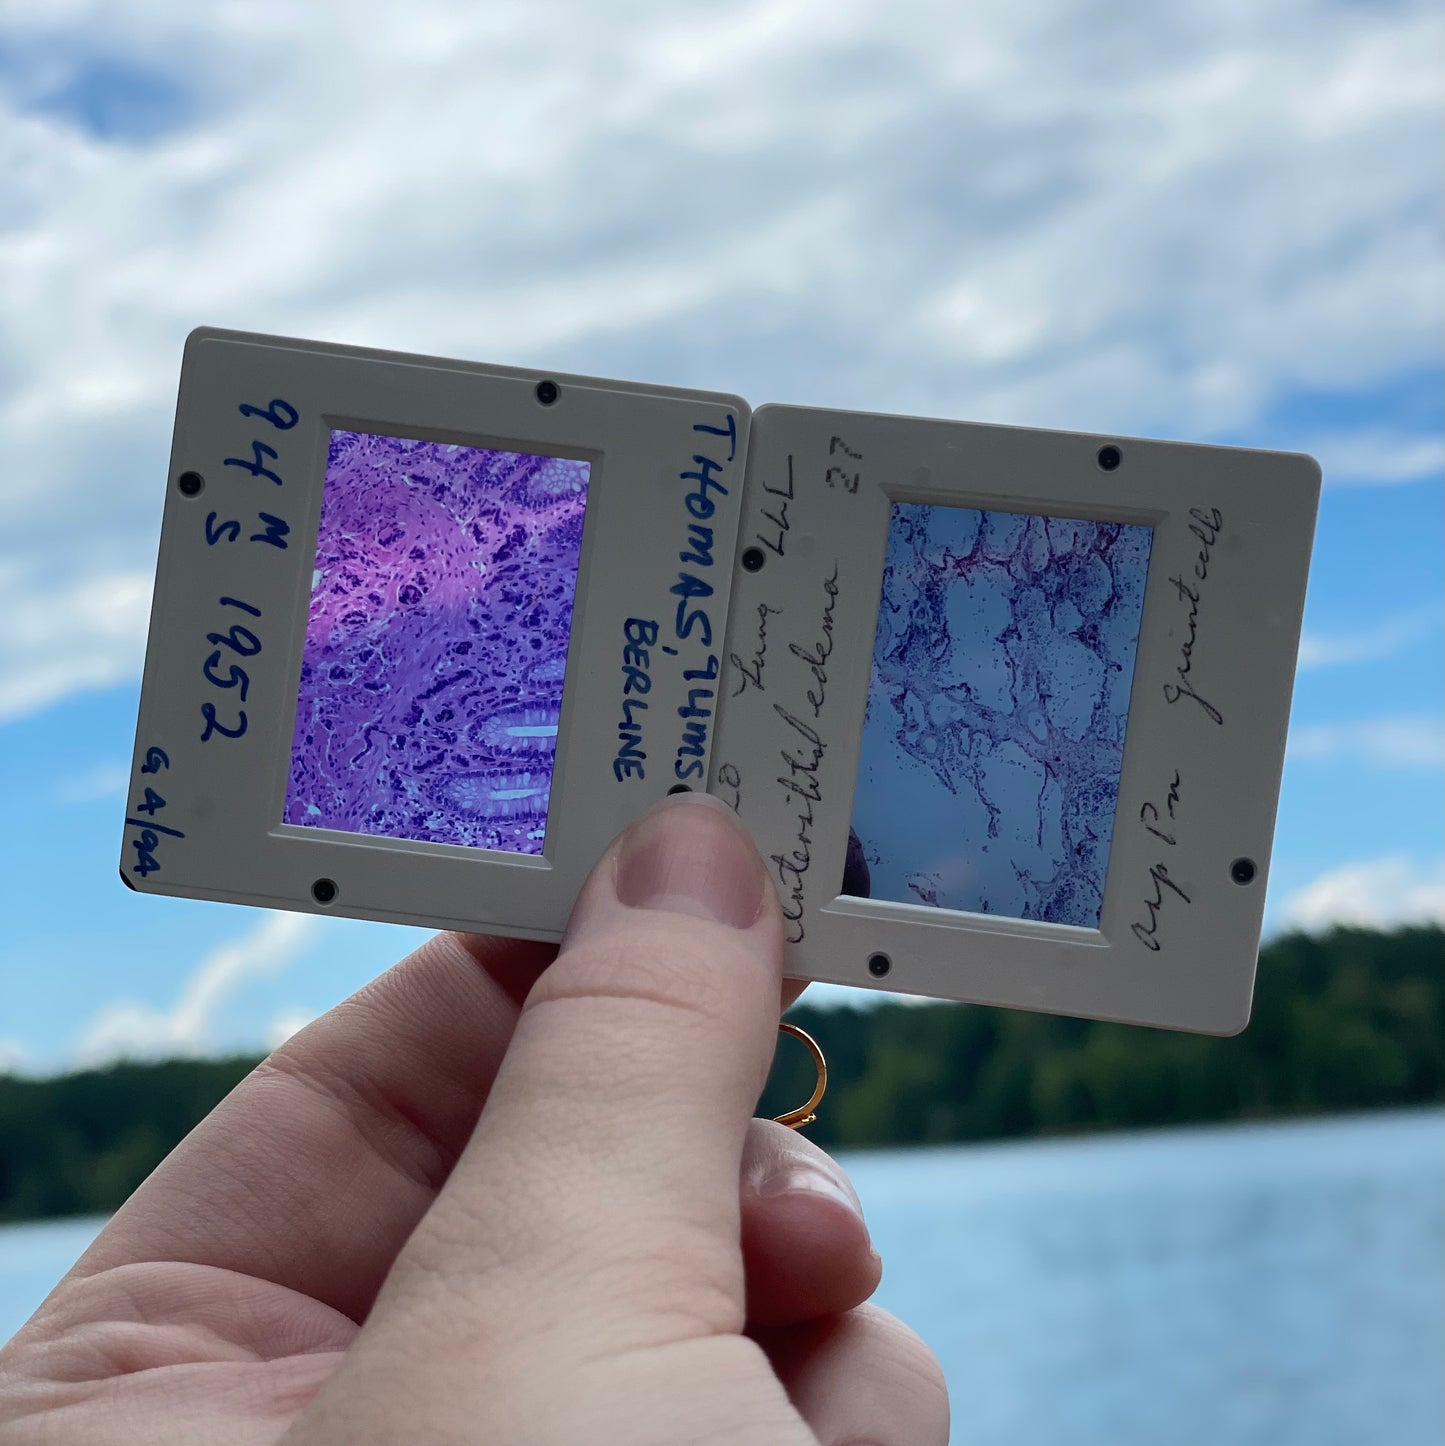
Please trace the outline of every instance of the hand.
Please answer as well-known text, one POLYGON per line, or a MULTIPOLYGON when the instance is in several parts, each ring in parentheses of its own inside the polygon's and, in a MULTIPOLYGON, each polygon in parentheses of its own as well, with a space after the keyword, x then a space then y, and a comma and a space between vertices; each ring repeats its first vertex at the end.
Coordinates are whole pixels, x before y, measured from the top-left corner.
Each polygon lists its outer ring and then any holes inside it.
POLYGON ((0 1444, 99 1443, 477 1443, 778 1446, 864 1442, 925 1446, 947 1441, 947 1397, 928 1348, 894 1319, 864 1304, 880 1275, 851 1186, 835 1164, 794 1131, 750 1117, 775 1045, 781 988, 781 911, 755 848, 726 807, 695 796, 660 804, 615 841, 582 890, 562 948, 444 934, 294 1037, 247 1078, 138 1189, 0 1358, 0 1444))

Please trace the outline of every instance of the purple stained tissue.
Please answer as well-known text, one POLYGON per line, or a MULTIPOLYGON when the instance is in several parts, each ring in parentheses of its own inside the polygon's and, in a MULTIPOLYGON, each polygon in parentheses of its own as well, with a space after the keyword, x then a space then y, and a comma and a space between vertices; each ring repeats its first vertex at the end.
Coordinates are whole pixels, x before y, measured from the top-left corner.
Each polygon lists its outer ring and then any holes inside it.
POLYGON ((333 431, 330 442, 284 815, 287 824, 532 854, 542 853, 589 478, 588 462, 346 431, 333 431))

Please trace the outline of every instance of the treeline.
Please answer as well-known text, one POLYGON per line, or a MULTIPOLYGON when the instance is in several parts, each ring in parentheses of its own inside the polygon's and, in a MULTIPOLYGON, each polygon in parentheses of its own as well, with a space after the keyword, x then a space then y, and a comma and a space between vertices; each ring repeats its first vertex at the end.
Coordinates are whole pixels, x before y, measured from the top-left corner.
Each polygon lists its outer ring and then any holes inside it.
POLYGON ((180 1060, 157 1063, 127 1063, 45 1079, 0 1076, 0 1222, 111 1211, 124 1201, 166 1155, 258 1062, 256 1056, 221 1060, 180 1060))
MULTIPOLYGON (((924 1144, 1290 1116, 1428 1103, 1445 1100, 1445 934, 1438 928, 1415 928, 1388 933, 1344 928, 1320 937, 1293 934, 1275 939, 1261 951, 1251 1024, 1237 1037, 1218 1038, 999 1009, 942 1005, 889 1005, 873 1010, 797 1007, 787 1016, 817 1038, 829 1062, 829 1090, 809 1137, 828 1148, 924 1144)), ((814 1082, 812 1061, 800 1043, 784 1039, 759 1113, 779 1114, 807 1100, 814 1082)))
MULTIPOLYGON (((830 1088, 809 1137, 830 1148, 956 1142, 1028 1135, 1263 1118, 1437 1102, 1445 1097, 1445 935, 1437 927, 1389 933, 1344 929, 1322 937, 1291 935, 1273 941, 1262 951, 1252 1024, 1241 1036, 1219 1039, 979 1007, 931 1004, 821 1009, 800 1004, 788 1016, 817 1037, 829 1060, 830 1088)), ((257 1061, 251 1058, 124 1064, 44 1080, 0 1076, 0 1222, 112 1210, 257 1061)), ((805 1101, 813 1086, 812 1063, 801 1044, 781 1038, 776 1065, 758 1112, 774 1116, 805 1101)))

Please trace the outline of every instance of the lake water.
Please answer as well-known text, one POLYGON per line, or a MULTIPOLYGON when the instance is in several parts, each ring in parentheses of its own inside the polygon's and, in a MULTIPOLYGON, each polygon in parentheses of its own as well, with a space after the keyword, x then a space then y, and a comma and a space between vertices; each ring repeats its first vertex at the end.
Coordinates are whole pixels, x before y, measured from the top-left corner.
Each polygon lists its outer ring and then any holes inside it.
MULTIPOLYGON (((1445 1131, 1437 1111, 1039 1143, 861 1154, 846 1157, 888 1272, 876 1300, 911 1323, 935 1349, 949 1377, 957 1441, 984 1446, 1437 1446, 1445 1437, 1445 1131)), ((12 1334, 103 1223, 91 1220, 0 1229, 0 1341, 12 1334)))

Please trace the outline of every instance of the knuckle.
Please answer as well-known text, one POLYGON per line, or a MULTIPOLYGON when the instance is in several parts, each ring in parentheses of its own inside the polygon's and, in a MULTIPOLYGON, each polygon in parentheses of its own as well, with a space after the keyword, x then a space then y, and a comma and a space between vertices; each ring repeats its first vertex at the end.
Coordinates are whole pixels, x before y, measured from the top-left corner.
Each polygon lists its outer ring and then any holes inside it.
POLYGON ((619 1250, 613 1258, 591 1262, 583 1267, 588 1277, 588 1293, 594 1300, 611 1302, 615 1318, 627 1320, 625 1339, 628 1350, 688 1340, 740 1333, 744 1325, 744 1288, 740 1261, 731 1259, 712 1236, 673 1229, 662 1233, 662 1243, 619 1250))
POLYGON ((433 1195, 443 1185, 455 1163, 458 1148, 442 1144, 383 1082, 344 1068, 342 1062, 330 1065, 320 1052, 284 1045, 256 1066, 250 1077, 261 1088, 273 1089, 294 1103, 305 1097, 355 1138, 361 1149, 401 1177, 433 1195))
POLYGON ((727 1016, 737 996, 736 986, 728 987, 740 969, 758 969, 733 931, 703 921, 650 917, 644 927, 633 925, 568 946, 539 980, 528 999, 528 1007, 560 999, 603 998, 650 1003, 677 1013, 700 1015, 712 1022, 727 1016))

